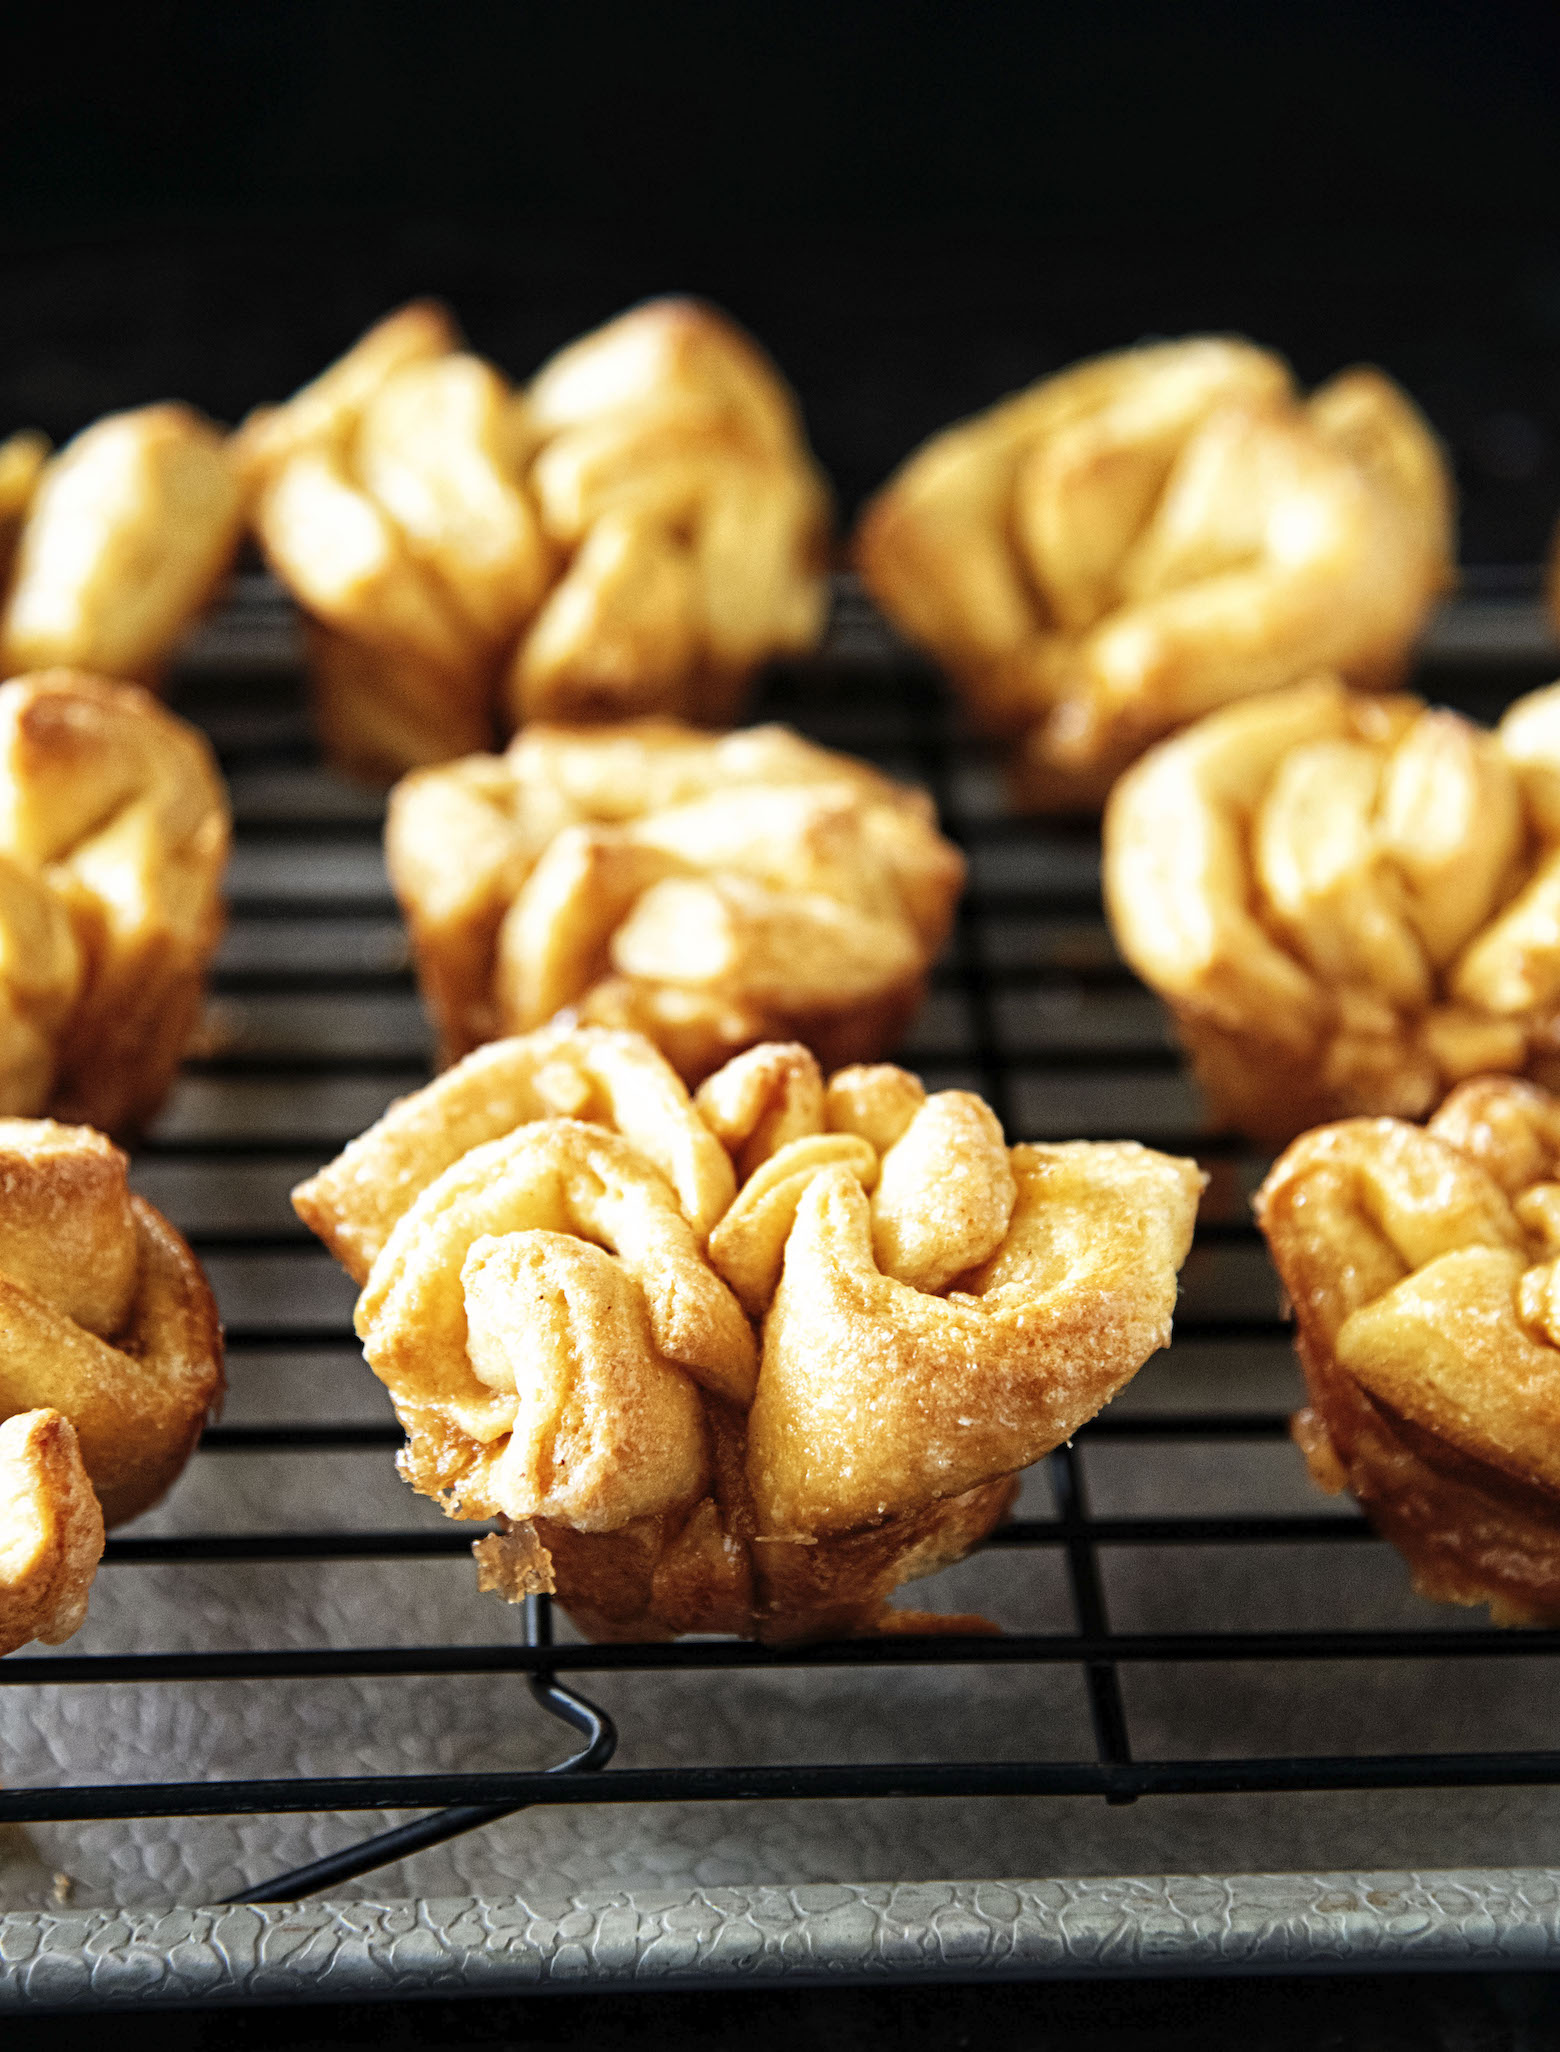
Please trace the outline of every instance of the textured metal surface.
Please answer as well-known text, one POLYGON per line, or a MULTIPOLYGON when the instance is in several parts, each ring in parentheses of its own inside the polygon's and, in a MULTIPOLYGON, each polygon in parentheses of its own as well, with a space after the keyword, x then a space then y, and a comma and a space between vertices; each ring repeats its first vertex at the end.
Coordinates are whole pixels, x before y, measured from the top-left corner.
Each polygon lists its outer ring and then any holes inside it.
POLYGON ((365 1999, 436 1993, 493 1994, 1021 1978, 1485 1967, 1532 1968, 1560 1964, 1560 1870, 1136 1877, 1039 1881, 584 1893, 565 1897, 325 1903, 148 1912, 26 1913, 0 1923, 0 2010, 365 1999))

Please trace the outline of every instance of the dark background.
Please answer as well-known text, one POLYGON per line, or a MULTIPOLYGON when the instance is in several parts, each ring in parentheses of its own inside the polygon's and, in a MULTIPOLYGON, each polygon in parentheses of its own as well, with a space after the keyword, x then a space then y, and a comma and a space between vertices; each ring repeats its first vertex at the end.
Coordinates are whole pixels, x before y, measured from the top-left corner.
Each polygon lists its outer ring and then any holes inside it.
POLYGON ((1453 447, 1465 494, 1465 556, 1477 563, 1532 563, 1544 549, 1560 491, 1560 8, 1433 0, 1311 4, 889 5, 489 5, 401 7, 364 0, 228 0, 226 5, 54 10, 0 69, 0 427, 35 421, 62 435, 108 407, 178 394, 228 419, 297 385, 385 308, 418 291, 448 296, 477 346, 522 376, 559 342, 650 291, 702 290, 753 326, 801 389, 819 451, 851 508, 926 431, 1083 352, 1205 327, 1244 331, 1287 352, 1307 380, 1370 357, 1407 382, 1453 447))

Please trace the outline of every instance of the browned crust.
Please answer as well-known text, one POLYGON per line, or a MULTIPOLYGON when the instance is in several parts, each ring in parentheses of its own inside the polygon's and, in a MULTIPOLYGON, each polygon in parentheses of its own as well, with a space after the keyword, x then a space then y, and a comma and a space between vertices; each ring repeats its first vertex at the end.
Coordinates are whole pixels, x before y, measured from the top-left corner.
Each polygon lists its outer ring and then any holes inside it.
POLYGON ((875 600, 896 627, 942 663, 982 728, 1013 740, 1006 761, 1014 804, 1049 811, 1097 811, 1116 775, 1150 743, 1216 705, 1289 683, 1321 664, 1337 668, 1363 691, 1394 687, 1434 600, 1453 580, 1454 514, 1446 454, 1407 396, 1377 371, 1347 370, 1305 401, 1280 358, 1233 338, 1201 336, 1119 352, 1076 364, 935 435, 910 455, 860 514, 851 556, 875 600), (1268 550, 1264 515, 1289 504, 1311 520, 1312 547, 1268 550))
POLYGON ((0 689, 0 709, 7 721, 6 776, 18 823, 9 852, 52 898, 68 920, 80 963, 64 1013, 49 1027, 53 1071, 46 1082, 17 1078, 4 1109, 26 1115, 43 1112, 116 1134, 133 1134, 156 1115, 198 1024, 207 969, 226 922, 220 887, 230 848, 231 826, 226 790, 207 739, 140 688, 66 669, 14 680, 0 689), (123 873, 125 889, 100 891, 90 861, 110 861, 123 873))
POLYGON ((1497 1624, 1560 1623, 1560 1491, 1548 1453, 1551 1427, 1534 1364, 1556 1355, 1553 1341, 1520 1314, 1519 1272, 1542 1275, 1545 1254, 1505 1206, 1554 1174, 1560 1105, 1529 1083, 1489 1076, 1458 1086, 1426 1131, 1392 1119, 1354 1120, 1306 1133, 1281 1156, 1256 1199, 1257 1214, 1294 1314, 1309 1403, 1294 1419, 1294 1433, 1315 1479, 1328 1491, 1348 1486, 1376 1528, 1406 1557, 1418 1592, 1434 1600, 1488 1607, 1497 1624), (1435 1262, 1468 1249, 1503 1245, 1511 1249, 1512 1279, 1502 1318, 1479 1300, 1447 1294, 1436 1317, 1449 1351, 1463 1361, 1464 1400, 1451 1405, 1430 1379, 1416 1389, 1413 1360, 1404 1355, 1399 1401, 1365 1385, 1339 1354, 1357 1351, 1355 1312, 1380 1314, 1393 1289, 1435 1273, 1435 1262), (1421 1260, 1400 1239, 1404 1230, 1426 1237, 1421 1260), (1397 1227, 1395 1203, 1421 1225, 1397 1227), (1532 1408, 1522 1422, 1522 1388, 1532 1392, 1532 1408), (1486 1391, 1483 1416, 1472 1392, 1486 1391))
POLYGON ((81 1460, 76 1436, 69 1421, 54 1409, 40 1408, 0 1421, 0 1656, 36 1639, 55 1645, 71 1636, 84 1620, 90 1588, 104 1547, 104 1520, 81 1460))
POLYGON ((139 1272, 126 1325, 106 1341, 85 1330, 35 1292, 0 1273, 0 1409, 12 1413, 48 1403, 71 1418, 85 1466, 110 1526, 133 1518, 159 1500, 181 1471, 208 1419, 218 1411, 224 1386, 221 1332, 214 1298, 198 1262, 181 1235, 145 1199, 130 1196, 139 1272))
POLYGON ((921 1627, 886 1610, 893 1589, 963 1557, 1009 1511, 1019 1470, 1070 1436, 1164 1343, 1203 1178, 1195 1166, 1131 1144, 1007 1148, 991 1111, 967 1092, 926 1093, 914 1077, 885 1065, 840 1071, 826 1088, 813 1055, 795 1042, 750 1049, 709 1080, 696 1101, 642 1038, 560 1026, 486 1048, 399 1106, 294 1195, 300 1213, 364 1284, 356 1325, 409 1435, 400 1472, 454 1517, 501 1520, 508 1536, 479 1545, 483 1584, 515 1599, 552 1584, 584 1630, 606 1639, 724 1631, 779 1641, 921 1627), (711 1176, 688 1123, 726 1170, 711 1176), (622 1085, 598 1092, 593 1069, 622 1085))
POLYGON ((447 1061, 504 1032, 524 1032, 563 1007, 582 1022, 644 1033, 691 1084, 699 1082, 748 1045, 800 1039, 831 1069, 890 1053, 922 1002, 929 966, 946 939, 965 868, 958 850, 939 833, 925 794, 775 727, 715 739, 674 720, 642 720, 594 730, 533 726, 501 757, 473 757, 407 777, 392 797, 386 835, 387 867, 408 922, 419 979, 447 1061), (650 939, 638 923, 663 893, 685 886, 724 920, 725 970, 686 959, 688 921, 664 917, 650 939), (750 849, 733 843, 731 822, 711 817, 722 805, 738 812, 748 792, 758 812, 750 849), (623 769, 610 805, 598 801, 599 764, 623 769), (819 978, 810 957, 825 946, 841 980, 819 978), (626 933, 640 935, 632 962, 618 960, 626 933), (571 761, 583 795, 566 795, 571 761))
POLYGON ((559 351, 522 391, 467 353, 444 308, 419 301, 389 316, 286 404, 257 410, 233 440, 257 538, 274 568, 318 626, 311 661, 322 740, 350 773, 382 779, 483 746, 493 731, 537 718, 601 721, 660 711, 714 725, 728 725, 763 663, 814 647, 824 627, 832 513, 828 489, 807 447, 799 409, 774 363, 735 323, 697 300, 670 297, 640 305, 559 351), (472 412, 418 411, 432 389, 483 392, 472 412))

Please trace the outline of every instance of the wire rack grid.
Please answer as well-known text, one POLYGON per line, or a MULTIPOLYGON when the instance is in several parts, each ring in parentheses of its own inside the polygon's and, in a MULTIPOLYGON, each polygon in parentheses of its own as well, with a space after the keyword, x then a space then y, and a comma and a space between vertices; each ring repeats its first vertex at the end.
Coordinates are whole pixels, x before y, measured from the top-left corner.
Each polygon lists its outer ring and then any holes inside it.
MULTIPOLYGON (((1257 1665, 1292 1673, 1380 1663, 1552 1661, 1560 1632, 1512 1633, 1407 1600, 1378 1623, 1329 1620, 1326 1591, 1342 1555, 1384 1551, 1348 1506, 1231 1507, 1208 1482, 1235 1448, 1286 1451, 1288 1335, 1247 1201, 1264 1164, 1236 1137, 1205 1131, 1161 1013, 1116 959, 1102 920, 1093 829, 1016 819, 1003 810, 987 755, 961 731, 945 691, 844 586, 822 658, 771 678, 759 711, 927 783, 970 862, 970 886, 907 1059, 932 1083, 980 1089, 1014 1138, 1131 1137, 1200 1156, 1212 1176, 1168 1357, 1046 1464, 1047 1474, 981 1556, 1057 1562, 1069 1612, 1047 1629, 1008 1628, 1000 1638, 894 1637, 779 1649, 719 1639, 597 1646, 575 1640, 544 1597, 511 1614, 491 1603, 485 1638, 413 1643, 368 1634, 350 1644, 262 1643, 201 1645, 124 1644, 18 1655, 0 1665, 5 1691, 423 1676, 523 1678, 534 1706, 578 1741, 548 1768, 469 1771, 410 1761, 393 1773, 312 1772, 304 1732, 290 1772, 128 1780, 38 1776, 0 1792, 0 1824, 302 1813, 418 1812, 285 1872, 256 1871, 231 1901, 289 1901, 530 1806, 938 1796, 1092 1796, 1116 1806, 1163 1794, 1470 1788, 1560 1783, 1560 1748, 1528 1743, 1407 1750, 1398 1731, 1372 1732, 1348 1749, 1266 1751, 1242 1722, 1242 1673, 1257 1665), (1090 1744, 1049 1751, 1030 1737, 1008 1757, 971 1757, 952 1735, 897 1763, 828 1756, 824 1730, 813 1758, 611 1766, 623 1721, 580 1692, 592 1676, 678 1673, 717 1690, 758 1672, 914 1668, 962 1671, 974 1693, 999 1669, 1066 1669, 1081 1681, 1090 1744), (1130 1555, 1151 1585, 1195 1587, 1199 1560, 1236 1549, 1263 1561, 1277 1545, 1297 1549, 1319 1594, 1310 1622, 1254 1610, 1199 1623, 1195 1601, 1145 1625, 1116 1617, 1114 1564, 1130 1555), (1220 1713, 1193 1755, 1167 1757, 1134 1741, 1133 1679, 1149 1669, 1188 1670, 1220 1713), (1112 1509, 1123 1473, 1148 1460, 1176 1478, 1168 1509, 1112 1509)), ((321 1314, 323 1256, 286 1207, 285 1190, 427 1072, 427 1049, 398 923, 378 859, 382 804, 323 773, 309 741, 292 619, 274 586, 251 577, 184 666, 178 705, 210 730, 235 793, 230 935, 214 980, 212 1025, 166 1116, 137 1153, 137 1180, 172 1211, 211 1270, 222 1300, 235 1385, 298 1353, 366 1382, 343 1293, 321 1314)), ((110 1538, 106 1574, 196 1574, 272 1564, 427 1561, 466 1553, 472 1529, 430 1521, 371 1527, 320 1520, 233 1532, 152 1525, 110 1538)), ((1528 605, 1508 599, 1450 617, 1433 647, 1425 688, 1482 716, 1543 677, 1549 652, 1528 605)), ((207 1430, 198 1466, 282 1455, 296 1471, 349 1454, 388 1463, 400 1436, 388 1415, 276 1415, 207 1430)))

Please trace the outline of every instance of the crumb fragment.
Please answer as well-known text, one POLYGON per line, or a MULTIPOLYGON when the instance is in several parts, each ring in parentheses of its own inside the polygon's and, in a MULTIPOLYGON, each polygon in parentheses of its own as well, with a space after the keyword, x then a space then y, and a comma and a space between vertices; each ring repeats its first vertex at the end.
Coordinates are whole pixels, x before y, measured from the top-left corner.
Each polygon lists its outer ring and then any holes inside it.
POLYGON ((556 1586, 551 1556, 529 1520, 506 1531, 489 1534, 473 1542, 472 1551, 477 1564, 479 1592, 500 1594, 505 1600, 513 1603, 531 1595, 554 1593, 556 1586))

